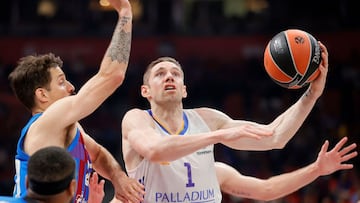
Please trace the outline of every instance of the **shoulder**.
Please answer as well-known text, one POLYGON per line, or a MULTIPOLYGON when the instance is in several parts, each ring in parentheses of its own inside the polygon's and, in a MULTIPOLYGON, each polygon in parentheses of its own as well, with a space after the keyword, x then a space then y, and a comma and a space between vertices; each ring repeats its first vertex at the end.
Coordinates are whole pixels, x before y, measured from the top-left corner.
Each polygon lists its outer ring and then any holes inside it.
POLYGON ((148 111, 146 110, 141 109, 137 108, 134 108, 129 110, 125 113, 124 118, 126 117, 139 116, 149 115, 148 111))
POLYGON ((214 108, 206 107, 197 107, 199 108, 194 108, 191 110, 195 111, 200 114, 213 114, 220 113, 222 112, 214 108))
POLYGON ((232 119, 224 113, 214 108, 203 107, 201 108, 197 108, 193 110, 205 121, 205 122, 210 128, 212 130, 217 130, 221 128, 225 125, 224 124, 230 121, 232 119))
POLYGON ((123 124, 128 123, 137 124, 141 123, 143 124, 152 120, 152 119, 148 111, 146 110, 141 109, 137 108, 134 108, 126 112, 122 120, 122 122, 123 124))
POLYGON ((225 116, 227 115, 222 112, 216 109, 207 107, 203 107, 199 108, 196 108, 192 110, 194 111, 198 114, 204 119, 206 120, 211 119, 217 118, 220 117, 225 117, 223 116, 227 117, 225 116))

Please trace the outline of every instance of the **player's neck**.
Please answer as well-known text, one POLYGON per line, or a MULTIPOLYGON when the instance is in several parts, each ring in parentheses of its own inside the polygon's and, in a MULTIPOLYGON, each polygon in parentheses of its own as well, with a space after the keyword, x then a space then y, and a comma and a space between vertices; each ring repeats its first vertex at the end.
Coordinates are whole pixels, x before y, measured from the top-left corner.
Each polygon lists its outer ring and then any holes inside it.
POLYGON ((36 107, 34 107, 31 111, 33 116, 34 115, 39 113, 43 113, 45 110, 45 109, 38 106, 36 107))
POLYGON ((183 110, 181 109, 179 109, 171 111, 164 111, 164 109, 152 109, 152 113, 155 120, 168 130, 170 134, 178 134, 176 133, 180 130, 179 129, 183 128, 184 124, 183 115, 183 110))

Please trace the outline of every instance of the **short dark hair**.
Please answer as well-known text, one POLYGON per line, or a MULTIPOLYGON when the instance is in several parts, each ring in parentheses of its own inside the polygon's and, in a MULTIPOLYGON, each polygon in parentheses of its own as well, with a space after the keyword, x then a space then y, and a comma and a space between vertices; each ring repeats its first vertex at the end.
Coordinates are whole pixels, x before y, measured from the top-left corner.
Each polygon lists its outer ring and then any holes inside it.
POLYGON ((30 156, 28 163, 28 173, 27 173, 29 184, 29 188, 35 192, 39 194, 46 194, 44 195, 56 194, 65 190, 69 186, 70 182, 74 179, 75 173, 75 161, 69 152, 62 148, 54 146, 51 146, 40 149, 30 156), (45 186, 51 186, 55 186, 50 188, 45 186))
POLYGON ((143 84, 147 84, 149 79, 150 70, 157 64, 163 62, 171 62, 178 66, 178 67, 182 69, 182 68, 179 62, 175 59, 171 57, 160 57, 150 63, 147 67, 144 73, 143 78, 143 84))
POLYGON ((35 94, 35 90, 40 87, 50 88, 51 77, 49 69, 57 67, 57 66, 61 68, 64 62, 58 57, 51 53, 40 55, 31 55, 24 57, 20 58, 14 70, 9 74, 8 78, 10 82, 10 85, 14 93, 24 106, 31 111, 35 104, 34 98, 35 94))

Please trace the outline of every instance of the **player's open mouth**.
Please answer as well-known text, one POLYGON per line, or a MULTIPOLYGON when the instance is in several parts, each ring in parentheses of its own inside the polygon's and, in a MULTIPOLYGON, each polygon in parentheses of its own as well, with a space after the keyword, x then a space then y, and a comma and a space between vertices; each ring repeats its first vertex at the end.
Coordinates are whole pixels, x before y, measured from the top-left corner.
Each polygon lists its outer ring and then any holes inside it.
POLYGON ((165 88, 165 90, 175 90, 176 89, 174 85, 166 85, 165 88))

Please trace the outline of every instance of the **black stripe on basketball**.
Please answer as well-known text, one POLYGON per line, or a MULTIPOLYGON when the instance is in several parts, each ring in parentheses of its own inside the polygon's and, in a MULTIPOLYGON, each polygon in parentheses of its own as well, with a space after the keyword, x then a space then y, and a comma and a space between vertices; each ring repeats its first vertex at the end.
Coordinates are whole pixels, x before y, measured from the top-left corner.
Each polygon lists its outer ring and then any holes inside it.
POLYGON ((288 88, 293 86, 297 86, 299 82, 302 78, 302 75, 301 75, 297 73, 296 74, 290 82, 282 83, 278 81, 274 80, 277 84, 283 87, 288 88))
POLYGON ((287 75, 292 78, 297 73, 292 60, 291 53, 291 52, 288 45, 286 36, 284 31, 283 31, 274 36, 270 43, 270 53, 276 65, 277 64, 281 64, 281 71, 285 73, 287 75))
POLYGON ((319 45, 314 37, 308 33, 307 35, 308 35, 310 41, 311 47, 311 60, 305 73, 302 79, 299 83, 298 85, 303 86, 310 76, 317 70, 319 65, 321 62, 321 50, 319 45))

